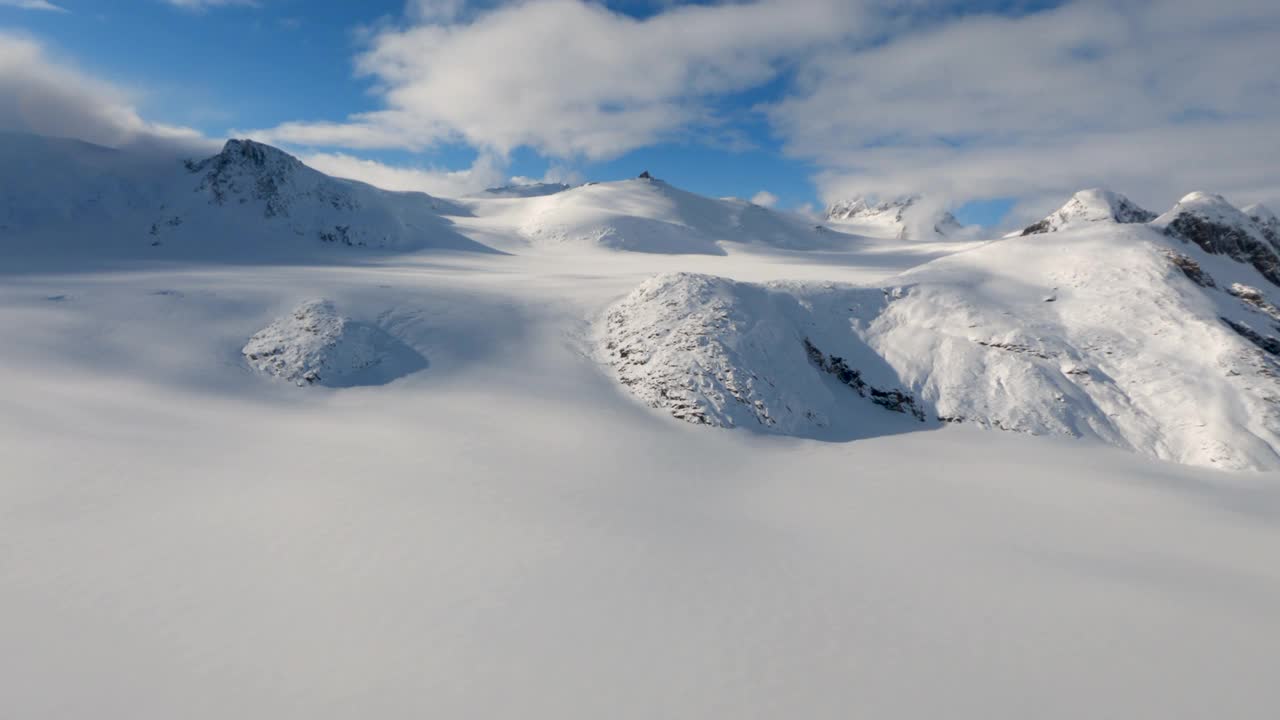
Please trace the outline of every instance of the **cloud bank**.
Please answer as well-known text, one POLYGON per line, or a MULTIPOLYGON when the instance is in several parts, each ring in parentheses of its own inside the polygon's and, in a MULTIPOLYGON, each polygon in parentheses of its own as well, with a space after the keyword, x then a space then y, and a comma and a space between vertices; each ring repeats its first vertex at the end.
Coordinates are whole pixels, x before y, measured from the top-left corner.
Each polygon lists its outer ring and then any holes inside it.
POLYGON ((1280 155, 1280 84, 1274 62, 1280 42, 1280 6, 1270 0, 1232 0, 1208 5, 1197 0, 1071 1, 1045 11, 1017 14, 960 12, 960 5, 942 0, 871 3, 831 0, 777 0, 671 7, 639 20, 583 0, 530 0, 470 14, 462 0, 411 0, 405 25, 374 29, 355 61, 358 74, 373 81, 384 108, 339 122, 295 121, 252 133, 267 141, 340 150, 385 149, 421 150, 458 141, 500 158, 519 146, 568 161, 609 158, 678 136, 731 137, 736 129, 717 115, 718 102, 736 93, 783 81, 782 91, 755 106, 789 155, 817 166, 816 181, 826 201, 854 194, 926 193, 948 204, 1007 195, 1024 201, 1017 216, 1035 216, 1078 187, 1108 184, 1158 208, 1192 188, 1212 189, 1242 201, 1280 198, 1273 160, 1280 155))
POLYGON ((93 78, 70 66, 51 59, 43 46, 34 40, 16 35, 0 33, 0 131, 23 132, 75 138, 111 147, 148 142, 196 143, 201 140, 200 134, 188 128, 148 122, 141 117, 125 92, 103 81, 93 78))

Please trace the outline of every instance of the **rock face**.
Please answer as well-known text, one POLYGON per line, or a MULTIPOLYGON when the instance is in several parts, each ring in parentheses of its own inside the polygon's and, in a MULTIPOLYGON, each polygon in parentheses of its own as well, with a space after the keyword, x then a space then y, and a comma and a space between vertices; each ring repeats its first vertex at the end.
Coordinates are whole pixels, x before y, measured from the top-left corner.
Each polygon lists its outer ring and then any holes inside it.
MULTIPOLYGON (((690 423, 727 428, 748 426, 765 432, 810 437, 845 437, 863 432, 859 426, 893 421, 918 424, 925 416, 910 392, 897 386, 883 362, 852 334, 840 329, 840 319, 801 303, 792 288, 746 284, 712 276, 678 273, 649 279, 607 313, 603 354, 622 383, 645 403, 690 423)), ((883 294, 876 290, 850 290, 835 297, 819 298, 824 308, 827 302, 883 304, 883 294)))
POLYGON ((1170 237, 1194 244, 1206 252, 1215 255, 1224 255, 1234 260, 1252 265, 1261 275, 1273 284, 1280 286, 1280 256, 1261 226, 1242 211, 1230 205, 1222 196, 1200 192, 1194 192, 1186 196, 1169 211, 1152 222, 1152 226, 1161 230, 1170 237))
POLYGON ((1145 223, 1156 218, 1156 214, 1143 209, 1122 195, 1107 190, 1095 188, 1079 191, 1064 205, 1040 221, 1024 229, 1020 235, 1030 235, 1057 232, 1068 227, 1089 223, 1115 223, 1122 224, 1145 223))
POLYGON ((249 365, 258 372, 303 386, 312 385, 344 386, 381 383, 425 366, 425 360, 375 326, 353 321, 337 312, 332 301, 317 299, 303 302, 290 313, 276 320, 252 336, 243 348, 242 353, 249 365))
POLYGON ((530 183, 508 185, 486 189, 481 195, 485 197, 504 198, 521 198, 540 197, 551 195, 571 189, 570 185, 559 183, 530 183))
POLYGON ((827 221, 862 234, 908 240, 946 239, 958 233, 963 227, 950 212, 929 210, 924 205, 920 196, 912 195, 885 201, 876 202, 861 196, 835 203, 828 207, 826 214, 827 221))

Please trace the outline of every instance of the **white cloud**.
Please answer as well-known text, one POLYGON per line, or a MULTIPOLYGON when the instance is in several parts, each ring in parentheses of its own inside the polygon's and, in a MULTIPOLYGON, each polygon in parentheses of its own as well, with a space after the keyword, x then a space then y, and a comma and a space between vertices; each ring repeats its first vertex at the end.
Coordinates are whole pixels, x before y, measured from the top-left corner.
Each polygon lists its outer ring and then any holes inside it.
POLYGON ((374 32, 368 49, 357 58, 358 72, 377 81, 385 108, 353 117, 344 123, 291 122, 252 134, 259 139, 329 147, 421 149, 443 141, 460 141, 501 155, 524 145, 550 156, 604 158, 648 145, 689 126, 714 127, 708 98, 757 86, 778 76, 779 66, 793 55, 847 37, 864 17, 850 0, 768 0, 672 8, 640 21, 585 0, 531 0, 489 11, 460 24, 438 24, 437 20, 456 14, 462 6, 452 2, 413 3, 414 15, 422 23, 374 32))
POLYGON ((215 7, 242 6, 255 7, 259 5, 258 0, 161 0, 164 2, 173 6, 189 10, 203 10, 215 7))
POLYGON ((779 198, 771 192, 762 190, 751 197, 751 202, 759 206, 771 208, 777 204, 779 198))
POLYGON ((767 109, 776 129, 785 139, 788 152, 826 168, 817 179, 826 200, 853 194, 926 192, 959 201, 1000 195, 1037 199, 1024 212, 1043 215, 1076 188, 1107 184, 1160 210, 1191 188, 1219 191, 1238 201, 1280 197, 1274 159, 1280 156, 1280 77, 1275 70, 1276 47, 1280 47, 1280 5, 1269 1, 1236 0, 1208 5, 1190 0, 1143 0, 1125 4, 1079 0, 1058 9, 1015 18, 983 17, 961 19, 866 49, 848 48, 826 52, 804 68, 792 98, 767 109))
POLYGON ((505 184, 507 180, 503 162, 491 155, 480 155, 470 168, 454 171, 431 168, 398 167, 356 157, 343 153, 312 153, 299 156, 305 164, 332 176, 358 180, 384 189, 396 191, 417 191, 443 197, 458 197, 505 184))
POLYGON ((0 130, 69 137, 110 146, 158 140, 173 141, 199 141, 200 135, 192 129, 146 122, 138 113, 125 93, 114 87, 50 59, 42 46, 32 39, 0 33, 0 130))
POLYGON ((65 9, 46 0, 0 0, 0 7, 11 7, 20 9, 31 10, 59 12, 68 12, 65 9))

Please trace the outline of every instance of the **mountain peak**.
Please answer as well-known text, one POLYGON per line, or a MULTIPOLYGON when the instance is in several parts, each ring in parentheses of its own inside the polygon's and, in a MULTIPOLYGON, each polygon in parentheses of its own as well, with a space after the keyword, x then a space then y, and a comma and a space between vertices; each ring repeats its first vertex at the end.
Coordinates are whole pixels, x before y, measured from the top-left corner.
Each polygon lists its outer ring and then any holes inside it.
POLYGON ((1280 246, 1270 228, 1231 204, 1221 195, 1204 192, 1192 192, 1183 197, 1173 208, 1153 221, 1151 225, 1168 236, 1196 244, 1207 253, 1225 255, 1240 262, 1251 264, 1261 275, 1274 284, 1280 285, 1280 246))
POLYGON ((278 165, 295 166, 300 166, 301 162, 291 155, 275 147, 247 139, 229 139, 224 145, 217 158, 243 165, 249 165, 261 168, 278 165))
POLYGON ((1102 188, 1088 188, 1077 192, 1061 207, 1040 221, 1024 229, 1020 234, 1024 236, 1029 235, 1056 232, 1076 224, 1103 222, 1125 224, 1150 222, 1157 215, 1142 208, 1121 194, 1102 188))
POLYGON ((930 234, 946 237, 963 228, 951 213, 944 210, 930 211, 919 194, 897 196, 892 199, 877 201, 866 196, 856 196, 832 204, 827 208, 826 219, 830 222, 848 225, 853 232, 874 236, 890 236, 900 239, 927 239, 930 234))

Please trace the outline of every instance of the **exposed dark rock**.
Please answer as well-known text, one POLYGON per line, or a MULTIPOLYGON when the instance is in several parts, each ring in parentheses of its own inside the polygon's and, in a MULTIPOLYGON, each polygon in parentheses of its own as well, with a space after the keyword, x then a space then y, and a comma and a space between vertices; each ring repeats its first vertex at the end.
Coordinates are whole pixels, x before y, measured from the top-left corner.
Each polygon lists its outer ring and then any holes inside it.
POLYGON ((1176 266, 1193 282, 1201 287, 1216 288, 1216 283, 1201 267, 1197 262, 1187 255, 1171 250, 1166 250, 1164 255, 1176 266))
POLYGON ((998 342, 980 341, 974 341, 979 345, 986 347, 1022 354, 1029 354, 1042 359, 1050 359, 1051 356, 1042 351, 1023 344, 998 342))
POLYGON ((1214 221, 1190 212, 1184 212, 1172 219, 1164 230, 1166 235, 1194 243, 1208 253, 1225 255, 1235 260, 1250 264, 1271 283, 1280 286, 1280 258, 1274 250, 1243 227, 1214 221))
POLYGON ((925 418, 924 412, 919 408, 912 394, 898 389, 887 390, 871 386, 864 381, 860 371, 849 367, 846 361, 841 357, 826 354, 814 345, 808 337, 803 342, 807 356, 812 364, 819 369, 833 376, 843 384, 853 389, 860 396, 865 397, 869 395, 872 402, 886 409, 905 414, 910 414, 923 422, 925 418))
POLYGON ((1050 232, 1052 226, 1048 219, 1042 219, 1036 223, 1027 227, 1021 232, 1021 236, 1026 236, 1036 234, 1041 234, 1050 232))
POLYGON ((1238 298, 1247 305, 1270 316, 1274 320, 1280 321, 1280 310, 1266 298, 1260 290, 1240 283, 1234 283, 1227 289, 1227 293, 1238 298))
POLYGON ((1244 324, 1222 317, 1221 320, 1234 331, 1264 351, 1274 356, 1280 357, 1280 340, 1272 336, 1264 336, 1244 324))

